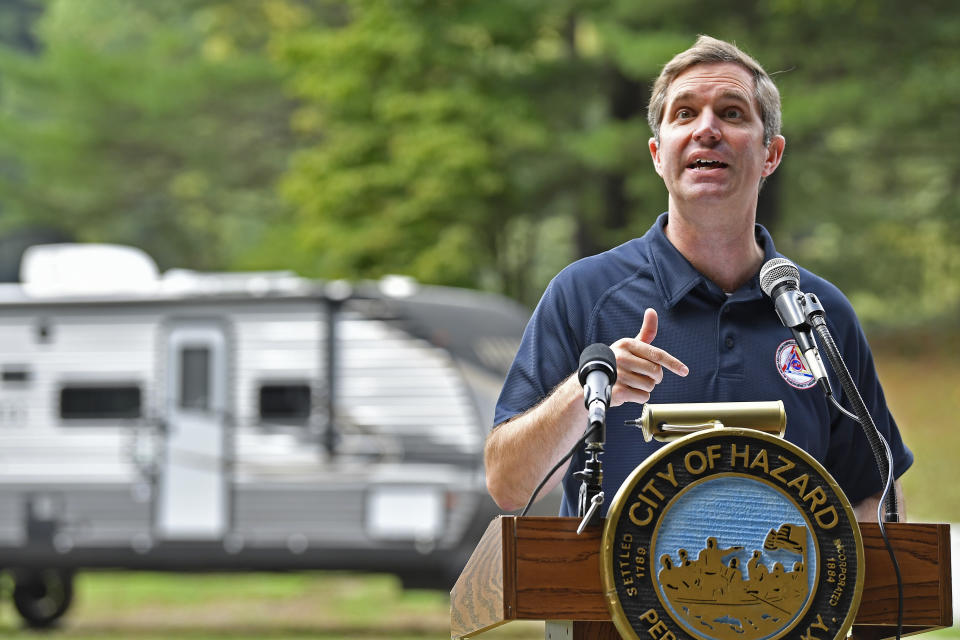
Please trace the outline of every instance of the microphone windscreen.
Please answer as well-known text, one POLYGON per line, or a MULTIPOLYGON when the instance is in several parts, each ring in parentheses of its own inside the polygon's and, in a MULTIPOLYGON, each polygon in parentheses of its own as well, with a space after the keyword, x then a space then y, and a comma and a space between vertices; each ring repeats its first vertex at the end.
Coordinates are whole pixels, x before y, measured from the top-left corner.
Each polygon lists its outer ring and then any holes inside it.
POLYGON ((579 361, 578 376, 581 384, 584 384, 587 376, 590 372, 599 368, 606 368, 611 379, 611 383, 616 380, 616 359, 612 350, 608 345, 601 343, 594 343, 585 348, 582 353, 579 361))
POLYGON ((792 282, 794 286, 799 286, 799 270, 791 261, 785 258, 773 258, 765 263, 761 269, 760 274, 760 285, 762 290, 768 297, 772 297, 773 290, 780 284, 792 282))

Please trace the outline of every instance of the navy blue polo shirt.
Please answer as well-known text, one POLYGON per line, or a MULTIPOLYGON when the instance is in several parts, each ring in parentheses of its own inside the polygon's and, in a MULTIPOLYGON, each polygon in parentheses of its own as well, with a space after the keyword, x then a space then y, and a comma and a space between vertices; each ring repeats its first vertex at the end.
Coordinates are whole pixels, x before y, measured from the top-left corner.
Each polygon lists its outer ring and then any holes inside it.
MULTIPOLYGON (((670 242, 663 231, 668 217, 664 212, 646 234, 606 252, 574 262, 553 278, 532 316, 503 387, 495 412, 495 426, 528 410, 577 369, 581 350, 595 342, 610 344, 621 338, 638 335, 646 307, 655 309, 659 317, 658 333, 652 344, 674 355, 690 368, 685 379, 666 371, 650 397, 650 403, 757 401, 783 400, 787 417, 786 438, 807 451, 827 468, 853 504, 883 489, 871 450, 860 426, 836 410, 816 385, 807 387, 802 369, 790 370, 791 332, 780 323, 771 301, 761 291, 758 274, 730 295, 696 270, 670 242)), ((826 312, 827 324, 867 406, 894 454, 894 474, 899 477, 912 463, 912 453, 906 448, 886 405, 869 346, 850 303, 834 285, 800 267, 800 290, 817 294, 826 312)), ((640 430, 623 424, 640 416, 641 404, 627 403, 607 411, 606 445, 603 460, 605 508, 630 472, 662 443, 645 443, 640 430)), ((584 467, 584 455, 581 449, 573 459, 563 480, 564 497, 560 515, 576 515, 579 483, 571 473, 584 467)), ((765 254, 764 262, 779 255, 767 230, 756 224, 756 237, 765 254)), ((837 398, 849 409, 836 376, 830 371, 832 385, 837 398)))

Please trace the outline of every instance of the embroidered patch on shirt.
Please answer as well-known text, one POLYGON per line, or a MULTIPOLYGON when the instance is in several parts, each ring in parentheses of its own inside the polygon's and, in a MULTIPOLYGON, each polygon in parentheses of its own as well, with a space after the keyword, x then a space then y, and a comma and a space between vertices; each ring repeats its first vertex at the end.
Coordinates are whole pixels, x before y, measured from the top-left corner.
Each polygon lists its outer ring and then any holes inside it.
POLYGON ((790 339, 779 344, 776 355, 776 366, 782 378, 793 387, 799 389, 809 389, 815 385, 816 381, 813 375, 807 367, 801 356, 796 340, 790 339))

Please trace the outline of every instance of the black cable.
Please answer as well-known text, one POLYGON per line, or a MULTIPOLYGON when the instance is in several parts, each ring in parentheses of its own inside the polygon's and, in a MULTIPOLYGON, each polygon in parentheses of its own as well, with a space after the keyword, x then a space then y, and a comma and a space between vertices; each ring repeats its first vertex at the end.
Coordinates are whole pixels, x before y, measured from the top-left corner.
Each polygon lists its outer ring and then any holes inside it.
POLYGON ((595 430, 600 429, 600 424, 594 423, 586 429, 581 437, 561 460, 556 463, 544 477, 533 491, 529 501, 517 517, 524 517, 536 499, 539 493, 553 474, 565 463, 571 458, 582 445, 583 441, 595 430))
POLYGON ((901 640, 903 624, 904 600, 902 578, 900 568, 897 559, 887 536, 883 520, 881 517, 881 512, 885 503, 887 492, 892 491, 895 493, 895 487, 893 479, 892 462, 892 454, 888 444, 881 434, 880 437, 884 445, 887 457, 890 462, 888 470, 888 479, 879 503, 877 507, 877 516, 880 531, 895 571, 898 594, 898 611, 896 640, 901 640))
MULTIPOLYGON (((898 597, 897 640, 901 639, 903 623, 904 600, 902 578, 898 561, 887 536, 882 511, 887 493, 895 488, 892 469, 893 465, 892 454, 885 438, 880 433, 880 438, 884 446, 887 462, 887 477, 882 494, 877 506, 877 520, 880 533, 893 565, 897 583, 898 597)), ((847 410, 830 393, 829 398, 837 409, 856 422, 860 422, 856 416, 847 410)))
MULTIPOLYGON (((818 315, 811 318, 811 324, 816 330, 822 342, 835 373, 838 377, 843 391, 854 412, 872 451, 880 472, 880 479, 882 483, 886 481, 889 469, 889 464, 885 452, 885 445, 883 439, 872 418, 858 390, 822 315, 818 315)), ((898 521, 898 513, 895 492, 887 494, 886 521, 898 521)))
POLYGON ((832 366, 839 379, 848 399, 864 418, 862 419, 841 406, 832 393, 826 394, 832 403, 846 416, 860 424, 876 457, 884 486, 877 509, 877 520, 880 533, 894 569, 896 579, 898 599, 898 616, 896 640, 901 640, 903 621, 904 598, 902 578, 899 564, 884 525, 887 517, 892 517, 894 522, 899 520, 894 486, 892 453, 886 440, 876 427, 857 389, 837 347, 822 317, 817 317, 813 323, 821 338, 832 366), (877 451, 882 444, 882 452, 877 451), (886 506, 887 513, 883 514, 886 506), (882 471, 886 472, 885 478, 882 471))

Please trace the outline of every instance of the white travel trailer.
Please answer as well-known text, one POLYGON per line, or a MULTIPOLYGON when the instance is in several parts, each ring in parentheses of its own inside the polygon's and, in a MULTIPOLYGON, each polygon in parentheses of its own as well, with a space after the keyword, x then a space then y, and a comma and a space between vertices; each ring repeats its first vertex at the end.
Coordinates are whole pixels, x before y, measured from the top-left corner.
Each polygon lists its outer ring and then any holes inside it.
POLYGON ((176 270, 160 275, 150 258, 132 248, 103 245, 43 245, 28 249, 21 267, 22 283, 0 285, 0 567, 13 573, 15 606, 30 626, 47 626, 59 618, 71 603, 73 572, 82 569, 122 568, 178 571, 340 569, 393 572, 412 586, 450 586, 496 509, 484 490, 481 452, 499 387, 528 316, 520 307, 497 296, 440 287, 423 287, 402 278, 356 286, 307 280, 288 273, 200 273, 176 270))

